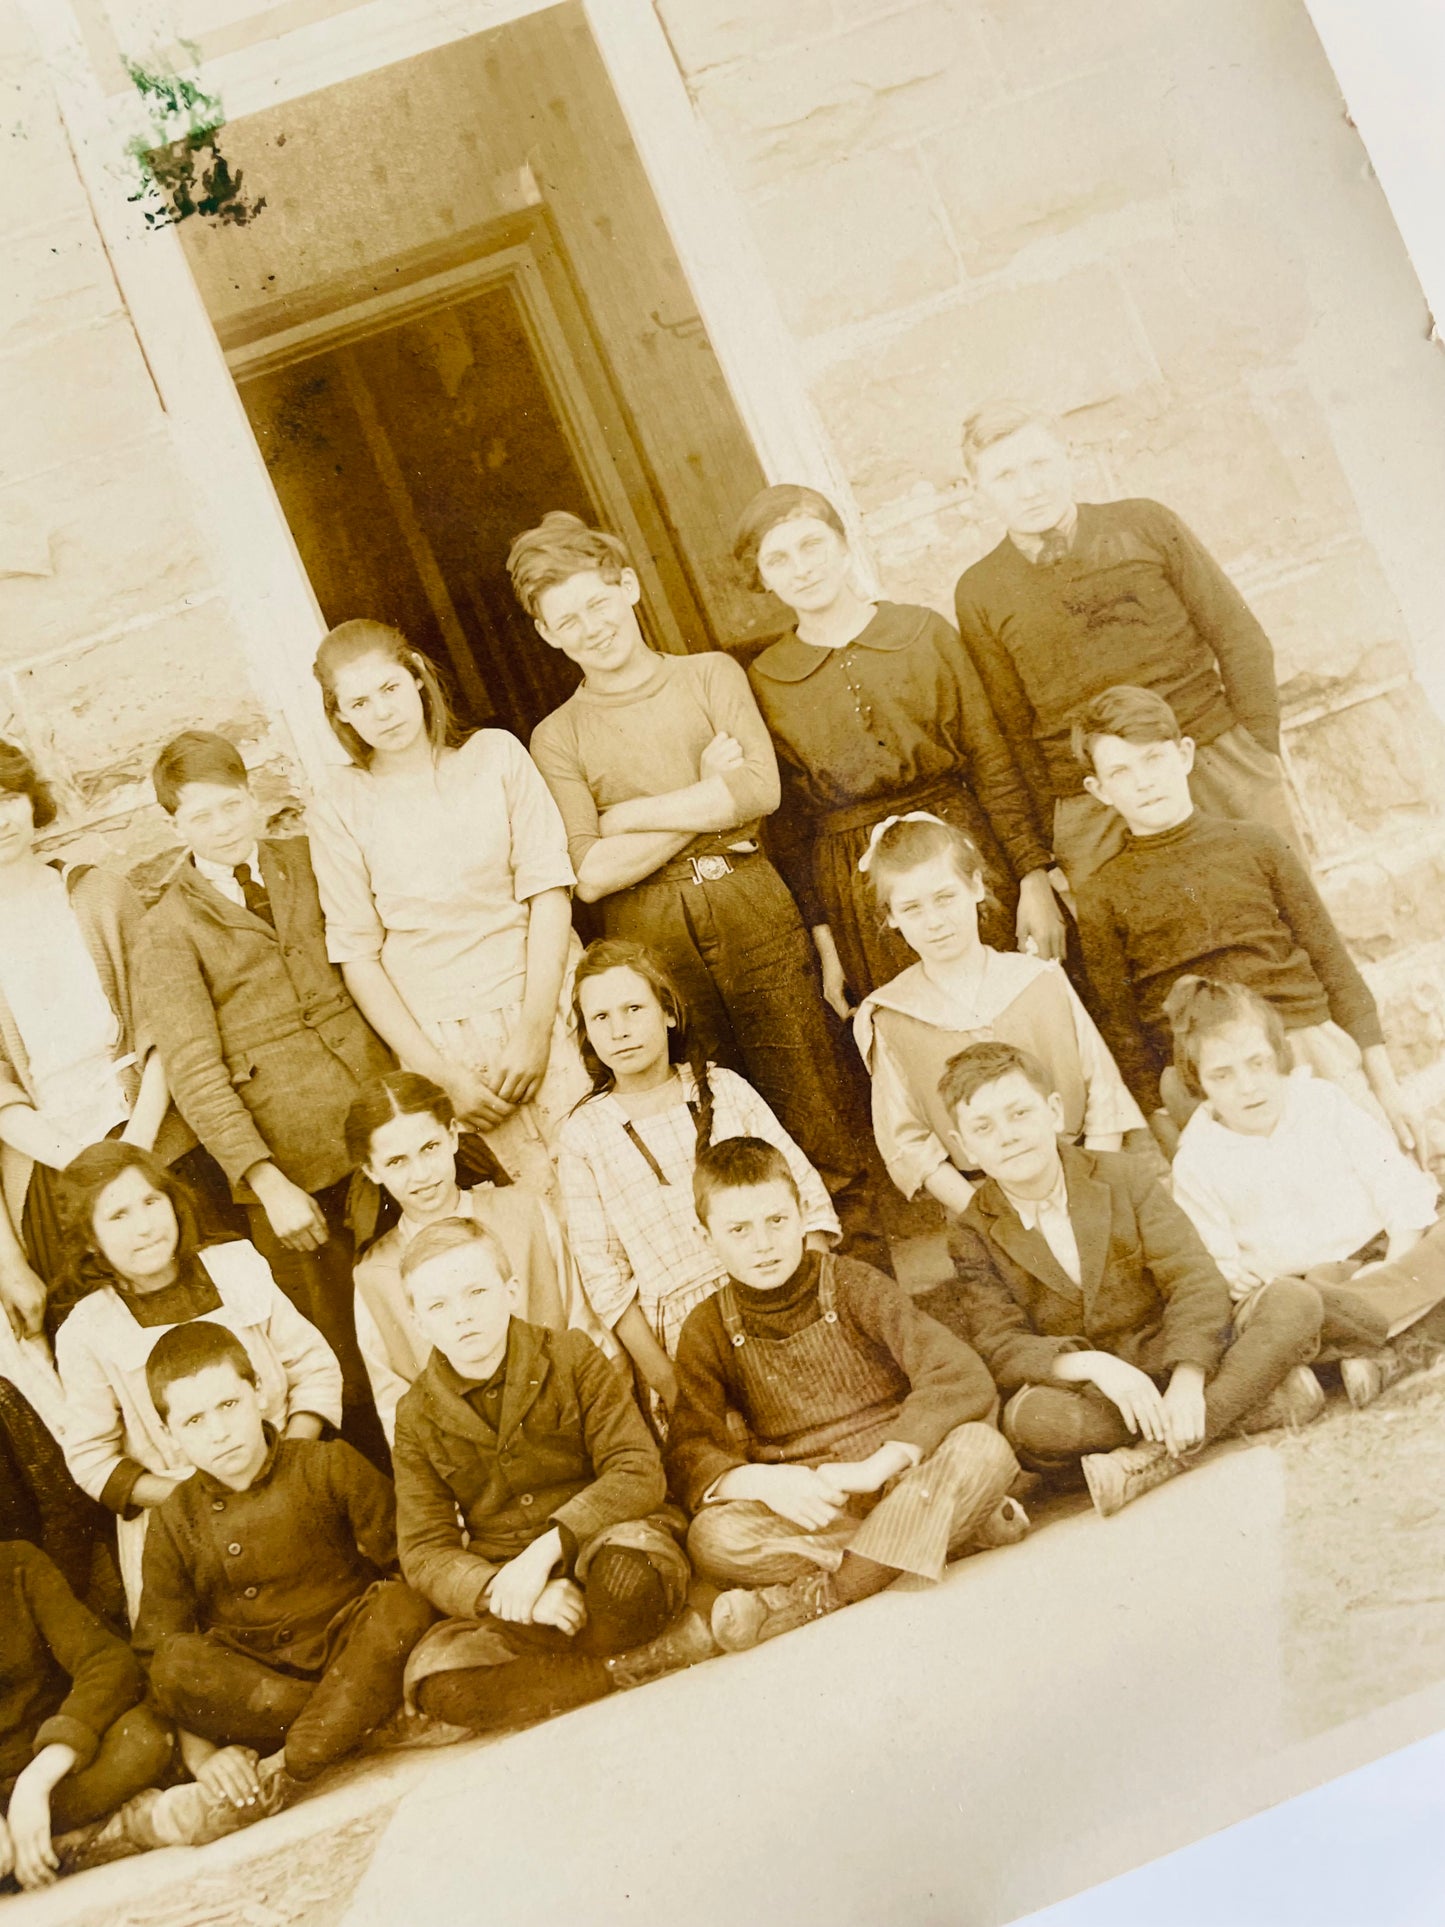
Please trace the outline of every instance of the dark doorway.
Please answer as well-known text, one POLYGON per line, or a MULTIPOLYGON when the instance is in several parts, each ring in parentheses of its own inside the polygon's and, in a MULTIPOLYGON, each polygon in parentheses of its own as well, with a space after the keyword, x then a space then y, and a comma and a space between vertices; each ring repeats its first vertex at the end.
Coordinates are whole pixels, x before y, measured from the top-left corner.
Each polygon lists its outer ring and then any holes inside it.
POLYGON ((511 539, 551 509, 566 508, 621 535, 637 563, 648 639, 665 651, 756 646, 777 615, 739 582, 728 552, 728 530, 762 477, 579 6, 572 2, 228 125, 229 151, 267 210, 245 227, 186 226, 182 237, 302 560, 328 623, 368 614, 395 623, 442 666, 466 722, 501 724, 522 737, 570 692, 576 676, 514 606, 503 563, 511 539))

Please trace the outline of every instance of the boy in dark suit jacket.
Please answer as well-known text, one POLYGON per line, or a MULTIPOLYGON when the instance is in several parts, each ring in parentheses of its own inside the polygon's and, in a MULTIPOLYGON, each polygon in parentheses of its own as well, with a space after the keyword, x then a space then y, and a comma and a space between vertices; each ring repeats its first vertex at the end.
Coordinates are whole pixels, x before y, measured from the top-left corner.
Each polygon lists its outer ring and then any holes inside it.
POLYGON ((343 1365, 346 1436, 384 1466, 386 1451, 354 1333, 352 1271, 355 1244, 345 1216, 351 1166, 344 1140, 345 1115, 365 1085, 392 1067, 390 1055, 362 1018, 326 952, 324 924, 305 837, 268 838, 240 753, 222 736, 194 730, 177 737, 162 751, 152 772, 157 799, 172 819, 188 854, 142 925, 138 961, 141 1005, 162 1057, 175 1103, 247 1208, 252 1240, 267 1258, 282 1289, 325 1336, 343 1365))
POLYGON ((1304 1362, 1316 1353, 1322 1313, 1318 1294, 1301 1280, 1277 1279, 1256 1301, 1247 1320, 1233 1324, 1228 1286, 1191 1225, 1144 1162, 1124 1153, 1095 1153, 1061 1144, 1062 1105, 1038 1062, 1008 1043, 972 1045, 950 1061, 939 1087, 974 1165, 986 1174, 966 1212, 950 1226, 955 1278, 922 1300, 924 1308, 970 1340, 1007 1398, 1001 1428, 1021 1458, 1045 1471, 1080 1461, 1095 1507, 1105 1516, 1176 1473, 1200 1444, 1233 1430, 1310 1421, 1323 1407, 1323 1392, 1304 1362))

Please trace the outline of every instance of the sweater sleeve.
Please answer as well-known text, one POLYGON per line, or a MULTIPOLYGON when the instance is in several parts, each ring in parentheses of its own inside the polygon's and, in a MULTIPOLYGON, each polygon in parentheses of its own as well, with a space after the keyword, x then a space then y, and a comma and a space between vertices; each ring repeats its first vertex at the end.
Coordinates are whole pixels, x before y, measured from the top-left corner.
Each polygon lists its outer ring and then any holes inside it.
POLYGON ((911 1386, 890 1429, 889 1438, 917 1448, 927 1457, 957 1425, 988 1419, 997 1400, 993 1378, 973 1347, 918 1307, 896 1282, 860 1261, 834 1260, 840 1310, 861 1336, 890 1354, 911 1386))
POLYGON ((359 1551, 380 1571, 392 1572, 397 1564, 396 1504, 393 1484, 343 1439, 326 1442, 320 1449, 325 1456, 326 1477, 333 1499, 346 1510, 359 1551))
POLYGON ((585 1335, 567 1331, 553 1337, 554 1369, 570 1370, 576 1387, 586 1449, 595 1473, 594 1480, 551 1514, 553 1523, 565 1527, 584 1543, 606 1527, 647 1516, 666 1501, 666 1481, 658 1451, 632 1395, 631 1388, 585 1335))
POLYGON ((1266 870, 1282 918, 1308 956, 1328 999, 1331 1018, 1364 1049, 1382 1043, 1383 1037, 1377 1005, 1303 864, 1278 835, 1261 825, 1239 825, 1247 833, 1266 870))
POLYGON ((1159 537, 1170 582, 1190 615, 1197 633, 1214 654, 1225 693, 1235 717, 1267 751, 1280 753, 1280 710, 1273 651, 1268 637, 1227 574, 1178 517, 1155 504, 1160 523, 1159 537))
POLYGON ((709 716, 717 731, 732 735, 743 749, 743 764, 724 779, 738 809, 739 824, 773 814, 779 806, 781 792, 778 765, 772 741, 742 666, 720 651, 693 659, 705 684, 709 716))
POLYGON ((1098 874, 1088 879, 1077 894, 1078 927, 1087 971, 1097 999, 1103 1035, 1119 1073, 1140 1107, 1146 1113, 1156 1110, 1160 1105, 1159 1080, 1163 1068, 1141 1022, 1123 936, 1104 875, 1098 874))
POLYGON ((1226 1197, 1211 1179, 1204 1159, 1186 1130, 1171 1170, 1171 1187, 1174 1201, 1187 1217, 1234 1294, 1238 1298, 1266 1280, 1256 1275, 1247 1263, 1226 1197))
POLYGON ((168 1638, 205 1631, 191 1566, 183 1549, 185 1523, 174 1497, 153 1510, 147 1522, 143 1559, 143 1578, 140 1608, 132 1640, 136 1652, 149 1662, 168 1638))
POLYGON ((961 643, 975 666, 1002 738, 1033 797, 1036 816, 1047 835, 1051 835, 1055 791, 1037 741, 1037 722, 1032 704, 1014 665, 996 633, 979 590, 974 569, 962 575, 955 590, 955 610, 961 643))
POLYGON ((486 1588, 500 1567, 464 1545, 456 1497, 433 1463, 427 1449, 425 1424, 416 1416, 416 1401, 409 1394, 398 1407, 393 1455, 398 1545, 402 1572, 407 1583, 446 1615, 462 1618, 479 1618, 486 1588))
POLYGON ((1215 1371, 1222 1356, 1231 1313, 1230 1289, 1187 1216, 1141 1160, 1129 1160, 1133 1204, 1143 1257, 1155 1285, 1166 1304, 1160 1339, 1160 1361, 1169 1368, 1182 1363, 1197 1366, 1207 1373, 1215 1371))
POLYGON ((698 1513, 710 1488, 727 1472, 750 1462, 743 1447, 749 1435, 746 1419, 732 1397, 731 1348, 714 1298, 695 1306, 684 1324, 679 1341, 676 1364, 679 1393, 668 1423, 666 1463, 672 1489, 689 1513, 698 1513))
POLYGON ((957 713, 955 725, 975 793, 1019 877, 1050 863, 1048 840, 1040 836, 1033 799, 995 711, 976 660, 959 635, 940 616, 937 620, 939 656, 947 665, 957 689, 957 713))
POLYGON ((93 1760, 103 1734, 120 1716, 140 1701, 145 1687, 135 1654, 76 1599, 54 1566, 38 1549, 28 1548, 22 1566, 25 1597, 35 1623, 58 1665, 71 1679, 71 1689, 55 1714, 41 1725, 32 1747, 36 1754, 51 1744, 64 1744, 74 1750, 78 1769, 93 1760))
POLYGON ((567 708, 542 719, 530 738, 530 753, 560 813, 564 827, 571 864, 579 874, 586 855, 600 838, 599 809, 581 759, 576 732, 567 708))

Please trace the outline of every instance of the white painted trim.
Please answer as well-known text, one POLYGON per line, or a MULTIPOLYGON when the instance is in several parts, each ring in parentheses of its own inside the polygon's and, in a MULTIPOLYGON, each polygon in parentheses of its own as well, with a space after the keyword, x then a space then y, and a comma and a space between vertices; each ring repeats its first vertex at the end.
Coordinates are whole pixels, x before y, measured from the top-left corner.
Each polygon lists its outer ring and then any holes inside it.
MULTIPOLYGON (((108 94, 95 70, 71 0, 18 0, 44 55, 99 228, 195 493, 259 695, 281 712, 312 780, 340 755, 324 719, 309 666, 323 621, 177 234, 145 228, 124 156, 125 140, 143 127, 134 93, 108 94)), ((585 13, 737 408, 770 481, 808 482, 834 499, 851 533, 864 590, 876 593, 876 577, 855 499, 811 402, 794 340, 781 314, 738 199, 689 94, 651 0, 584 0, 585 13)), ((372 0, 364 5, 206 62, 198 80, 234 120, 542 10, 549 0, 372 0)))

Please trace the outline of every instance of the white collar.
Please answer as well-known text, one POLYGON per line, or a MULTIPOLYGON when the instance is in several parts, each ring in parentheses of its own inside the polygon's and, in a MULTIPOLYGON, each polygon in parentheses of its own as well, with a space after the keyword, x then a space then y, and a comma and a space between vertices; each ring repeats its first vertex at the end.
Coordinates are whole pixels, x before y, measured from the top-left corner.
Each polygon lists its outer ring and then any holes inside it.
MULTIPOLYGON (((220 864, 193 853, 192 860, 199 873, 215 885, 235 885, 235 871, 242 865, 220 864)), ((261 875, 258 844, 253 844, 243 862, 250 870, 253 877, 260 883, 261 875)))
POLYGON ((1057 1180, 1052 1190, 1041 1199, 1022 1198, 1000 1185, 1008 1202, 1026 1229, 1036 1229, 1044 1215, 1068 1214, 1067 1176, 1061 1161, 1057 1180))
MULTIPOLYGON (((396 1228, 403 1244, 407 1245, 427 1227, 420 1224, 414 1224, 403 1214, 397 1221, 396 1228)), ((470 1219, 475 1218, 472 1194, 468 1189, 459 1187, 459 1204, 452 1216, 470 1219)))

